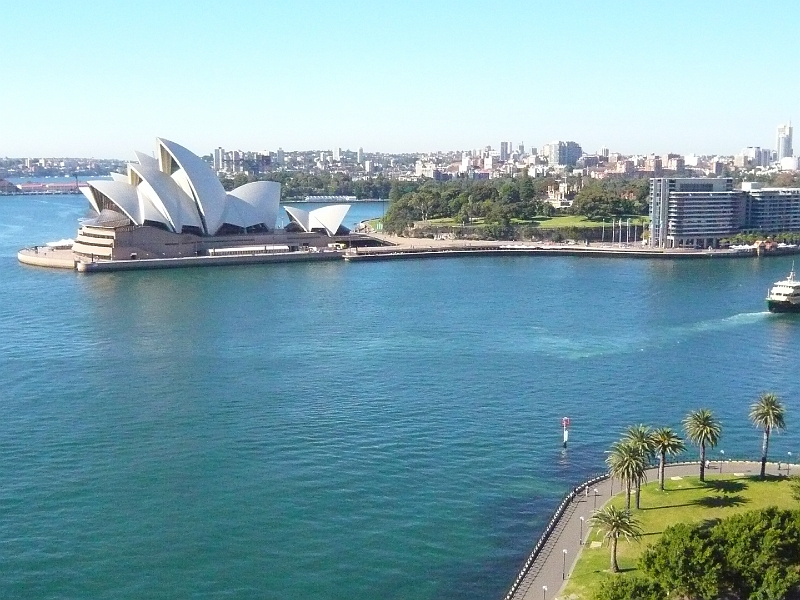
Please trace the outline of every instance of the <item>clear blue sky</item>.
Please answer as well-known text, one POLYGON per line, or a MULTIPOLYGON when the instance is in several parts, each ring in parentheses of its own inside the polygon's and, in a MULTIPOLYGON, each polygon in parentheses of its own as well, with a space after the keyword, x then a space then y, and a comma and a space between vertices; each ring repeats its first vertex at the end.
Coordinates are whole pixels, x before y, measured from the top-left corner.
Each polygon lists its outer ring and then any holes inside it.
POLYGON ((774 148, 776 126, 792 117, 800 121, 800 5, 799 1, 675 0, 669 2, 536 0, 407 0, 402 2, 294 0, 93 2, 88 0, 21 2, 0 0, 3 83, 0 93, 0 156, 86 156, 130 158, 133 149, 151 150, 156 135, 172 139, 199 153, 209 153, 215 146, 252 150, 344 148, 400 152, 497 146, 502 139, 537 146, 556 139, 579 141, 590 152, 603 145, 621 152, 736 153, 749 144, 774 148))

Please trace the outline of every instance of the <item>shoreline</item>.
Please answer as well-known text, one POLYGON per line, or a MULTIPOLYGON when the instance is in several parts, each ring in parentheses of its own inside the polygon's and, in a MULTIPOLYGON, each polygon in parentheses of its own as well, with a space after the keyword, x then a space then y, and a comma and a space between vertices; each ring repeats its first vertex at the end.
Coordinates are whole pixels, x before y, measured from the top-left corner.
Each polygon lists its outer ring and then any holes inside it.
POLYGON ((784 248, 762 253, 736 250, 657 250, 631 246, 512 243, 495 241, 443 240, 426 240, 424 245, 389 236, 371 235, 373 239, 387 245, 360 247, 354 247, 346 251, 328 250, 321 252, 255 253, 237 256, 189 256, 170 258, 100 260, 90 261, 80 259, 69 249, 24 248, 17 253, 18 262, 32 266, 76 270, 80 272, 103 272, 252 264, 329 261, 360 262, 421 259, 502 256, 572 256, 602 258, 617 258, 670 260, 773 257, 800 254, 800 248, 784 248))

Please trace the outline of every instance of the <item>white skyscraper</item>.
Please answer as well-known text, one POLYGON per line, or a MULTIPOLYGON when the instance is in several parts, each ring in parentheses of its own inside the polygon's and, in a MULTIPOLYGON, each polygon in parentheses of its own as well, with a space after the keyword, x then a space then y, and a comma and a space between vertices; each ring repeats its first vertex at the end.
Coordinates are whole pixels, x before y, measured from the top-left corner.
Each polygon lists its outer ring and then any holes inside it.
POLYGON ((214 155, 213 166, 215 171, 219 171, 223 170, 224 151, 222 147, 218 147, 218 148, 214 150, 214 155))
POLYGON ((341 160, 341 148, 336 146, 333 150, 333 160, 337 162, 341 160))
POLYGON ((357 153, 357 161, 360 165, 362 163, 364 159, 363 156, 363 148, 361 147, 359 147, 357 153))
POLYGON ((792 135, 793 129, 790 121, 788 124, 779 126, 777 132, 777 161, 779 162, 784 158, 793 156, 792 139, 792 135))

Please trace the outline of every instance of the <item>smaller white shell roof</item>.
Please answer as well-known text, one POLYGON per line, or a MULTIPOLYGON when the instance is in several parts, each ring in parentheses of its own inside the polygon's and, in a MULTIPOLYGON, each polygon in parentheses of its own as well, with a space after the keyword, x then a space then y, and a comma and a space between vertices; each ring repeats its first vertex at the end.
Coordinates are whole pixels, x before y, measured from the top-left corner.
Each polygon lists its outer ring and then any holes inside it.
POLYGON ((228 202, 232 199, 237 199, 244 202, 253 207, 253 208, 259 216, 257 223, 263 223, 270 228, 274 228, 276 224, 280 205, 280 184, 276 182, 266 181, 250 182, 235 189, 228 193, 228 202))
POLYGON ((93 188, 107 197, 133 222, 141 225, 143 221, 140 216, 139 200, 137 195, 136 188, 126 183, 116 181, 100 180, 86 182, 89 187, 93 188))
POLYGON ((329 236, 335 235, 350 208, 350 205, 331 205, 308 211, 294 207, 286 206, 284 208, 291 218, 307 232, 317 229, 325 229, 329 236))

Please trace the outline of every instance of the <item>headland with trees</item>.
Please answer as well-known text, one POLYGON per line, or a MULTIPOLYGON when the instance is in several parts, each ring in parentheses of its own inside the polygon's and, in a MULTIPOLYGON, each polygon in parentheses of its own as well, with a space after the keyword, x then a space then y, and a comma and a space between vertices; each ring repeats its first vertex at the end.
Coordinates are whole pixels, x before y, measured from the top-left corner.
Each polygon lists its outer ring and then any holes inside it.
POLYGON ((790 476, 787 462, 785 476, 768 475, 767 471, 770 437, 786 428, 784 403, 773 393, 764 393, 750 405, 749 419, 762 436, 759 474, 751 476, 736 472, 736 463, 717 462, 717 472, 709 476, 709 451, 719 445, 722 435, 722 424, 707 408, 690 412, 682 422, 683 436, 669 427, 653 428, 643 425, 630 426, 610 449, 607 460, 610 476, 622 484, 622 493, 594 513, 586 544, 562 596, 598 600, 652 600, 670 598, 690 600, 735 599, 786 599, 800 597, 800 478, 790 476), (666 461, 682 455, 688 445, 698 448, 697 476, 664 478, 666 461), (657 466, 657 481, 646 483, 646 473, 657 466), (723 473, 722 465, 727 464, 730 472, 723 473))

